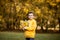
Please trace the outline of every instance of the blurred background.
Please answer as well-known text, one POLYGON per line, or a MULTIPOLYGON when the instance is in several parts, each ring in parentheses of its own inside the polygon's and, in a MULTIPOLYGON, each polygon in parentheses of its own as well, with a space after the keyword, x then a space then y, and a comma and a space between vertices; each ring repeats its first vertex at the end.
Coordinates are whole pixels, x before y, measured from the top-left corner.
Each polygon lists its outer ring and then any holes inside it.
POLYGON ((20 20, 24 20, 27 19, 27 16, 26 16, 29 11, 34 11, 34 12, 36 15, 35 20, 36 18, 37 24, 38 25, 40 29, 38 30, 37 31, 37 32, 41 32, 41 33, 45 32, 48 33, 46 32, 51 33, 60 33, 60 0, 0 0, 0 31, 21 31, 20 28, 20 20))

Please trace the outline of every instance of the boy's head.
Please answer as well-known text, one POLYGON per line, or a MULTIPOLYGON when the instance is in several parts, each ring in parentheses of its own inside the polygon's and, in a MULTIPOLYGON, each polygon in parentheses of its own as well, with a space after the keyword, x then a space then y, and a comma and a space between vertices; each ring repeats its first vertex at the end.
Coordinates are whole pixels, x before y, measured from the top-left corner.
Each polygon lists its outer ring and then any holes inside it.
POLYGON ((33 19, 34 17, 34 13, 32 12, 28 12, 28 17, 29 19, 33 19))

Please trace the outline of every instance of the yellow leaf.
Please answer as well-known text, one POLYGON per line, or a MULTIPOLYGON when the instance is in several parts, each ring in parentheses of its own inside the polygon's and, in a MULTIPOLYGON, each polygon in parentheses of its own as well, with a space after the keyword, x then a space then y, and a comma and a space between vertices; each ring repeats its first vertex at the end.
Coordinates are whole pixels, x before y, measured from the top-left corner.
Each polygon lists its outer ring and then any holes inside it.
POLYGON ((51 2, 50 1, 50 5, 55 6, 58 4, 51 2))
POLYGON ((41 13, 41 9, 38 8, 38 6, 35 10, 35 14, 36 12, 39 16, 41 13))
POLYGON ((24 12, 27 13, 28 13, 29 10, 25 7, 24 8, 24 12))
POLYGON ((26 21, 21 20, 20 23, 20 28, 22 29, 24 27, 28 26, 28 22, 26 21))
POLYGON ((16 7, 16 11, 19 12, 21 8, 18 4, 16 7))
POLYGON ((60 2, 60 0, 56 0, 56 2, 60 2))

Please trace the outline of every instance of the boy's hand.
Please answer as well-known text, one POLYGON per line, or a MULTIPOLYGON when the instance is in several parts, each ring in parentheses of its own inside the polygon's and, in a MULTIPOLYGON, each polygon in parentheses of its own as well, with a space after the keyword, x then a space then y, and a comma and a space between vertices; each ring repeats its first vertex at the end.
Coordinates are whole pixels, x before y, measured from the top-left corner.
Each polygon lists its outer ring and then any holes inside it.
POLYGON ((24 27, 23 30, 26 30, 27 27, 24 27))

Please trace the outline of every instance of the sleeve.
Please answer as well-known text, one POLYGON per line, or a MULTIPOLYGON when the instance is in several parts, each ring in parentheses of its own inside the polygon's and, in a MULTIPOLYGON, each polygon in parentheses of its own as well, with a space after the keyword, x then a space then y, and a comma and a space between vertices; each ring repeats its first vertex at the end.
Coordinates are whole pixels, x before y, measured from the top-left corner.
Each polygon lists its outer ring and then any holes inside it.
POLYGON ((25 27, 26 30, 36 30, 37 25, 36 21, 34 21, 28 26, 30 27, 25 27))

